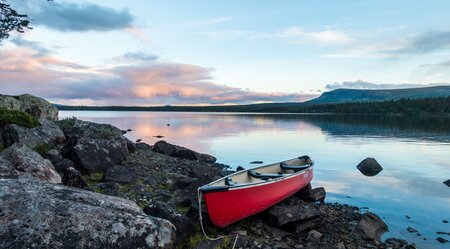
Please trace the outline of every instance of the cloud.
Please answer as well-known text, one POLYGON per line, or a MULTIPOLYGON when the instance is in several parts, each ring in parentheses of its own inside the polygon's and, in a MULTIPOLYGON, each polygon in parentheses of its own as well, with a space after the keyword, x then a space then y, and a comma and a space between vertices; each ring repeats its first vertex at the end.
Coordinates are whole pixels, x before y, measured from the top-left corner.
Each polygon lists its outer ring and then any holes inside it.
POLYGON ((433 32, 428 32, 415 37, 410 41, 408 45, 403 48, 396 51, 391 52, 398 53, 425 53, 435 51, 437 50, 450 48, 450 31, 431 31, 433 32))
POLYGON ((27 13, 31 20, 37 25, 42 25, 54 30, 66 32, 71 31, 107 31, 119 29, 124 29, 132 26, 134 18, 127 9, 117 10, 111 8, 89 3, 72 3, 61 1, 49 1, 36 0, 34 1, 19 1, 16 3, 20 12, 27 13))
POLYGON ((247 30, 233 30, 215 31, 201 32, 201 34, 209 38, 214 39, 236 40, 237 39, 259 40, 268 39, 279 39, 297 44, 308 43, 327 45, 340 45, 352 43, 353 39, 349 35, 341 31, 331 30, 306 31, 298 27, 291 27, 272 32, 262 32, 247 30))
POLYGON ((10 42, 19 47, 23 47, 30 48, 38 52, 37 55, 47 55, 51 53, 51 50, 47 48, 41 43, 39 42, 26 40, 18 37, 16 37, 9 40, 10 42))
POLYGON ((132 61, 130 62, 137 61, 144 61, 148 62, 155 61, 160 58, 159 57, 159 56, 152 54, 147 53, 140 51, 136 51, 132 52, 128 52, 123 55, 119 57, 115 58, 118 61, 132 61))
POLYGON ((341 88, 352 89, 391 89, 412 88, 425 87, 443 85, 447 85, 445 84, 440 84, 436 83, 430 84, 426 84, 404 83, 375 83, 359 80, 355 81, 349 81, 330 83, 332 84, 327 84, 325 88, 328 90, 343 89, 341 88))
MULTIPOLYGON (((318 96, 314 94, 310 95, 298 93, 269 93, 257 92, 215 83, 212 76, 213 69, 187 64, 140 60, 126 66, 114 65, 106 67, 96 66, 88 67, 50 55, 41 54, 37 51, 28 47, 17 48, 0 50, 0 91, 5 94, 20 94, 26 92, 47 98, 60 103, 81 103, 101 105, 162 105, 171 104, 175 105, 188 104, 237 104, 261 102, 282 102, 303 101, 318 96)), ((137 51, 128 55, 134 57, 147 57, 137 51)))
POLYGON ((350 43, 353 39, 343 32, 339 31, 328 30, 318 31, 304 31, 303 29, 296 27, 292 27, 290 28, 284 29, 276 33, 275 36, 287 39, 291 39, 297 42, 315 42, 323 44, 345 44, 350 43))
POLYGON ((296 43, 315 43, 333 45, 348 44, 354 40, 347 34, 341 31, 330 30, 310 31, 306 31, 298 27, 290 27, 271 33, 262 33, 256 34, 250 37, 251 40, 259 39, 278 38, 290 41, 296 43))
POLYGON ((388 58, 411 55, 424 54, 447 49, 450 49, 450 31, 432 31, 408 37, 402 37, 395 39, 380 42, 349 47, 335 53, 321 55, 322 57, 335 58, 345 58, 368 57, 388 58))

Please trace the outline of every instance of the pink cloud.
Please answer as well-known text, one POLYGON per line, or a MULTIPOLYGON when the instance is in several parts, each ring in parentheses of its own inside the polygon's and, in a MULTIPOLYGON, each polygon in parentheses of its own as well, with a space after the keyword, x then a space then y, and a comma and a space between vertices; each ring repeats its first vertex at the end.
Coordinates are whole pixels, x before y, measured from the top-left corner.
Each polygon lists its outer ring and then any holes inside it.
POLYGON ((191 104, 236 104, 262 102, 282 102, 303 101, 317 96, 298 93, 268 93, 251 91, 214 83, 211 75, 212 69, 195 65, 176 63, 163 63, 156 61, 136 62, 129 66, 89 67, 59 58, 48 53, 42 53, 30 47, 20 47, 9 49, 3 48, 0 52, 0 92, 4 94, 20 94, 25 92, 44 97, 56 102, 70 104, 74 103, 90 105, 157 105, 172 104, 176 105, 191 104))

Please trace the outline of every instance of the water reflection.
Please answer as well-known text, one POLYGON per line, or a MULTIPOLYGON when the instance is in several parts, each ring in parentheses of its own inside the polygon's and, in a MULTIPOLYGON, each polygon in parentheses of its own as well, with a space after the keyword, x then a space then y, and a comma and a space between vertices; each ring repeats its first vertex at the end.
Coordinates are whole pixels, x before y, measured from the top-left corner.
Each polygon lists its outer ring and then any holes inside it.
POLYGON ((450 119, 445 117, 422 118, 414 117, 393 117, 333 115, 301 115, 202 113, 159 113, 137 112, 60 112, 61 117, 77 116, 82 119, 103 123, 110 123, 124 129, 134 129, 126 135, 132 139, 142 139, 146 142, 152 144, 161 139, 153 136, 164 135, 164 140, 216 156, 220 162, 233 166, 254 167, 248 162, 257 161, 271 163, 302 155, 310 155, 316 163, 313 185, 326 187, 328 194, 327 200, 367 207, 385 218, 392 231, 385 236, 396 236, 414 242, 421 248, 445 248, 435 240, 437 231, 445 231, 449 229, 448 225, 441 222, 444 218, 449 220, 450 188, 443 184, 450 174, 450 166, 448 158, 450 152, 450 119), (361 174, 355 167, 366 157, 374 157, 384 169, 375 176, 369 178, 361 174), (419 237, 405 231, 408 226, 418 229, 423 236, 419 237), (405 215, 411 216, 406 220, 405 215))

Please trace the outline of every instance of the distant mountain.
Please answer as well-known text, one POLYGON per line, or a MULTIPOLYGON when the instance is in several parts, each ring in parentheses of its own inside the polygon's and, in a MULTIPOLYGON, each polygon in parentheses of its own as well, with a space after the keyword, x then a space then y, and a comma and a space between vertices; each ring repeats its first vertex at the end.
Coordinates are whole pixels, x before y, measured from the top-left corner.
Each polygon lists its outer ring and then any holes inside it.
POLYGON ((418 88, 398 89, 367 90, 353 89, 337 89, 329 92, 325 92, 319 97, 315 99, 305 102, 305 104, 320 104, 335 103, 358 102, 383 101, 390 100, 407 99, 405 98, 413 99, 424 98, 441 97, 445 97, 450 96, 450 85, 448 86, 438 86, 418 88))

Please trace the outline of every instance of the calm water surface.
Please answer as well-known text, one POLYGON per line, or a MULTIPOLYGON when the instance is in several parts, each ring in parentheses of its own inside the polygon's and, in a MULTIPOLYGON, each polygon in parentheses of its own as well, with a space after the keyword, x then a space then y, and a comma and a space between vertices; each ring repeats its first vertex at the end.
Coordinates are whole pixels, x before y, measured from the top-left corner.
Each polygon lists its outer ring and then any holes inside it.
POLYGON ((62 111, 59 118, 74 116, 84 120, 112 124, 122 129, 134 129, 126 135, 133 140, 140 138, 151 145, 159 139, 152 136, 162 135, 166 141, 216 156, 219 162, 235 167, 239 166, 252 167, 249 162, 257 160, 272 163, 302 155, 310 155, 315 161, 315 176, 312 186, 324 186, 328 193, 326 201, 344 203, 366 208, 384 218, 391 230, 384 237, 399 237, 415 243, 421 248, 448 248, 448 244, 440 244, 435 239, 439 236, 450 240, 449 235, 436 235, 437 231, 450 232, 450 224, 443 223, 443 219, 450 220, 450 188, 441 183, 450 178, 450 120, 443 118, 426 118, 420 119, 402 118, 306 115, 205 113, 124 112, 62 111), (366 177, 356 169, 356 165, 366 157, 375 157, 385 170, 373 177, 366 177), (421 236, 405 231, 408 225, 420 231, 421 236))

